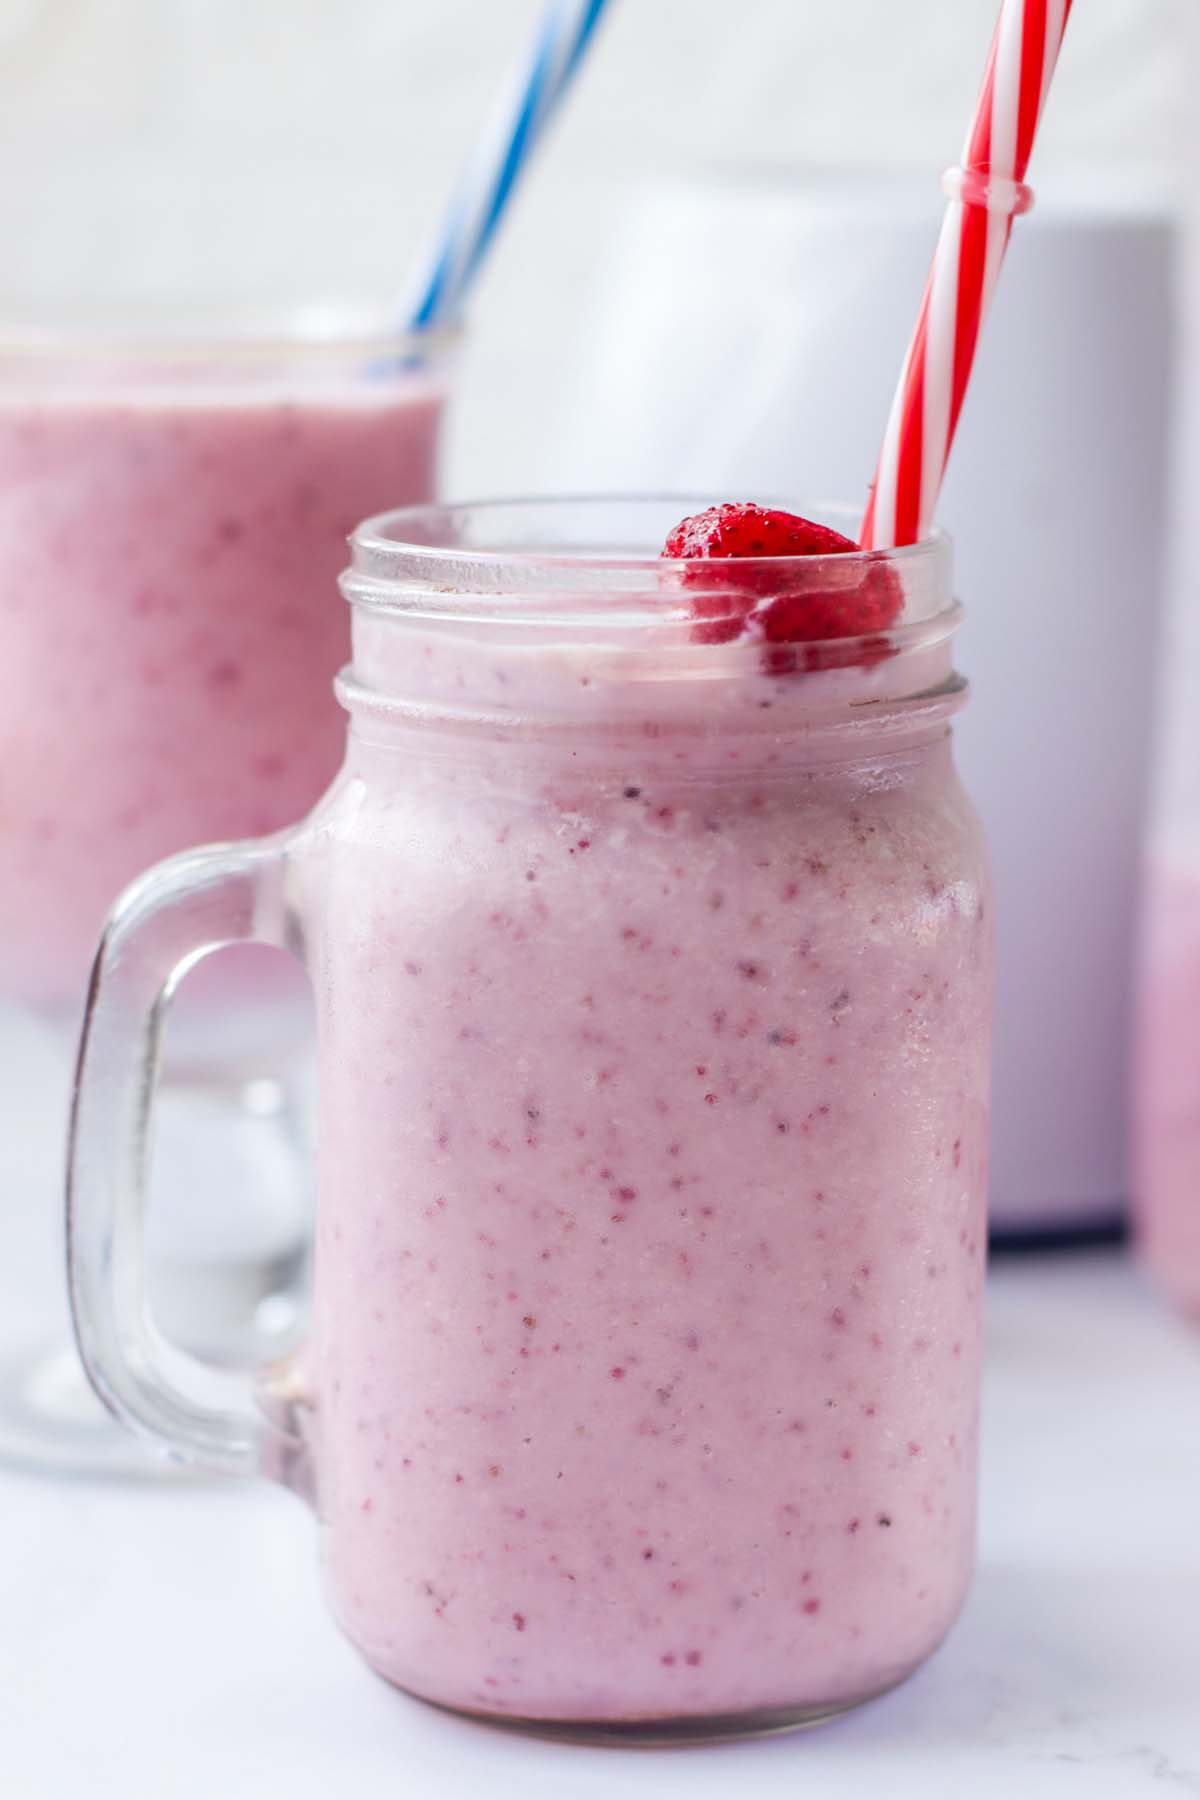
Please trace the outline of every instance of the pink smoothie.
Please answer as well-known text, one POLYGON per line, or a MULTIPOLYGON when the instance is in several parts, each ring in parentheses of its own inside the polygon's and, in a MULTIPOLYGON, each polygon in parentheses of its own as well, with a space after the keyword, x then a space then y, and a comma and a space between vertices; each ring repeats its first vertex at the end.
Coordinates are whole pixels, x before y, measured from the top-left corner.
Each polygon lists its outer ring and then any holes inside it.
POLYGON ((442 395, 425 377, 292 399, 253 387, 213 399, 188 391, 122 400, 90 392, 0 398, 0 950, 0 994, 54 1010, 77 1004, 102 918, 120 888, 156 858, 200 841, 260 834, 291 821, 309 807, 337 769, 343 728, 329 686, 348 649, 348 628, 335 582, 351 526, 373 508, 431 494, 442 395))
POLYGON ((593 685, 576 693, 581 725, 557 746, 528 741, 521 724, 505 742, 359 719, 344 772, 302 845, 319 1021, 322 1110, 311 1427, 330 1591, 341 1624, 375 1669, 407 1689, 471 1712, 573 1722, 814 1716, 888 1687, 937 1645, 959 1609, 972 1556, 987 1107, 990 942, 978 826, 952 772, 945 716, 899 749, 869 737, 851 762, 811 760, 801 734, 668 736, 646 715, 601 745, 583 719, 593 685))
POLYGON ((1200 1322, 1200 873, 1183 863, 1154 866, 1148 878, 1141 984, 1140 1048, 1135 1109, 1137 1125, 1136 1216, 1142 1253, 1157 1282, 1169 1297, 1200 1322))

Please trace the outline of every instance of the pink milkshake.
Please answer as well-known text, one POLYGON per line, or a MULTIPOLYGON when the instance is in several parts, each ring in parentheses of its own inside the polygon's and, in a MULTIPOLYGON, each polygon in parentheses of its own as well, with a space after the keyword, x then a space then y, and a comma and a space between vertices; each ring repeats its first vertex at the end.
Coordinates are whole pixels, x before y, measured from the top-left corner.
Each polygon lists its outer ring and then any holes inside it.
MULTIPOLYGON (((348 532, 368 507, 431 496, 443 394, 437 346, 395 338, 82 339, 66 336, 18 345, 0 337, 0 1001, 35 1010, 60 1039, 63 1100, 95 937, 114 898, 150 861, 191 844, 270 831, 304 813, 335 774, 342 733, 331 684, 348 651, 348 625, 334 586, 348 532)), ((251 950, 193 976, 170 1043, 171 1111, 163 1116, 157 1276, 169 1333, 191 1343, 197 1292, 209 1297, 210 1327, 198 1340, 236 1355, 257 1332, 258 1302, 282 1294, 306 1255, 311 1205, 289 1072, 306 1037, 303 984, 284 962, 251 950), (278 1078, 244 1109, 242 1082, 278 1078), (230 1065, 215 1082, 217 1055, 230 1065)), ((0 1455, 41 1466, 146 1468, 77 1378, 50 1383, 38 1349, 0 1344, 0 1455)), ((47 1339, 59 1319, 58 1183, 21 1199, 44 1202, 45 1229, 16 1264, 5 1241, 7 1279, 39 1294, 47 1339)))
POLYGON ((314 1372, 315 1458, 332 1606, 373 1667, 408 1689, 469 1712, 601 1729, 731 1730, 833 1712, 900 1680, 937 1645, 959 1608, 972 1557, 986 1129, 990 934, 977 823, 952 773, 947 719, 957 704, 944 639, 873 666, 773 680, 740 646, 633 646, 503 644, 504 629, 413 622, 374 586, 376 557, 360 545, 350 757, 303 850, 319 1022, 322 1136, 314 1372), (935 690, 915 711, 900 696, 935 690))
POLYGON ((1147 904, 1143 930, 1139 1048, 1135 1102, 1136 1140, 1135 1198, 1138 1235, 1145 1263, 1164 1292, 1184 1311, 1200 1322, 1200 871, 1181 856, 1152 865, 1147 881, 1147 904))
POLYGON ((336 770, 342 730, 329 685, 347 653, 348 629, 333 587, 349 529, 371 507, 430 497, 443 392, 427 371, 367 373, 378 345, 334 353, 318 345, 146 352, 135 361, 121 349, 0 355, 0 629, 0 994, 58 1012, 78 1004, 99 924, 119 889, 151 861, 194 842, 264 833, 309 807, 336 770))
POLYGON ((950 721, 965 696, 949 656, 956 616, 945 540, 863 558, 806 525, 805 553, 722 563, 654 559, 672 515, 660 502, 568 502, 400 512, 359 529, 345 591, 354 603, 348 756, 329 794, 293 833, 165 864, 128 897, 109 927, 86 1038, 73 1174, 72 1277, 77 1327, 92 1376, 115 1407, 184 1453, 228 1469, 266 1468, 316 1498, 332 1609, 371 1666, 404 1689, 466 1713, 567 1734, 661 1741, 749 1732, 824 1718, 898 1682, 935 1648, 958 1612, 972 1564, 987 1129, 991 927, 981 832, 951 766, 950 721), (317 1004, 321 1123, 313 1333, 302 1356, 259 1386, 257 1412, 221 1413, 201 1373, 162 1363, 138 1298, 138 1241, 111 1198, 140 1176, 128 1163, 154 992, 193 943, 214 936, 303 944, 317 1004))

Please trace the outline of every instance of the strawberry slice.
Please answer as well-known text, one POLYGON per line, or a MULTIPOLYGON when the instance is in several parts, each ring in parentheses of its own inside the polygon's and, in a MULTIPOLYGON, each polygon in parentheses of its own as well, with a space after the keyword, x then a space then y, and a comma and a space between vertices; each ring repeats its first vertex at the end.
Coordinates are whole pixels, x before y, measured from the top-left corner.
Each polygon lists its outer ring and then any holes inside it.
POLYGON ((697 563, 716 559, 753 560, 750 567, 722 574, 720 592, 703 591, 713 576, 699 568, 682 573, 683 585, 692 586, 693 638, 700 643, 727 643, 744 637, 764 644, 764 664, 771 674, 875 661, 891 653, 882 637, 902 611, 903 595, 896 571, 883 562, 843 564, 823 560, 806 569, 804 558, 838 558, 858 553, 859 545, 835 530, 800 516, 747 503, 726 503, 682 520, 668 535, 662 556, 697 563), (797 643, 822 647, 801 652, 789 649, 797 643), (766 566, 775 558, 790 559, 784 568, 766 566), (836 642, 857 639, 853 646, 836 642))

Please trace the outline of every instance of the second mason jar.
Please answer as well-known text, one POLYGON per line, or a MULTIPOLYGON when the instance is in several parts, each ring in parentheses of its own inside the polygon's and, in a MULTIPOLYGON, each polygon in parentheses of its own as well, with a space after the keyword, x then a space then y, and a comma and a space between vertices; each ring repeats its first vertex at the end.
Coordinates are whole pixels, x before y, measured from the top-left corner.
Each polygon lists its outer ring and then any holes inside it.
MULTIPOLYGON (((888 637, 772 667, 755 645, 696 641, 696 572, 653 555, 687 502, 604 502, 409 510, 361 527, 345 588, 354 606, 354 661, 339 686, 351 723, 342 775, 308 821, 277 839, 175 859, 131 890, 109 926, 85 1039, 74 1148, 72 1259, 78 1330, 93 1377, 117 1410, 186 1454, 240 1469, 266 1466, 316 1497, 333 1611, 370 1664, 401 1687, 473 1715, 590 1735, 669 1739, 778 1728, 835 1713, 900 1681, 937 1645, 958 1612, 972 1561, 987 1129, 991 927, 979 826, 952 770, 949 722, 965 693, 949 659, 956 609, 945 540, 876 555, 904 584, 905 612, 888 637), (140 1306, 138 1209, 113 1199, 133 1188, 159 991, 199 946, 253 935, 303 950, 316 993, 322 1093, 313 1337, 297 1362, 260 1380, 254 1405, 225 1412, 201 1369, 163 1359, 140 1306)), ((729 565, 706 565, 705 618, 717 612, 729 565)), ((830 583, 861 579, 863 557, 824 558, 830 583)))

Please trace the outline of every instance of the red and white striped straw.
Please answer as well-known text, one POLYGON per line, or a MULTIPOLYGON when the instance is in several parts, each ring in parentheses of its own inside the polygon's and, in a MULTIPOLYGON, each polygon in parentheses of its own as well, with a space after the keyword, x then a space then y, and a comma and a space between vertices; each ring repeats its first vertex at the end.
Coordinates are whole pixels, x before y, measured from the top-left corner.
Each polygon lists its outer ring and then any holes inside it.
POLYGON ((1024 178, 1073 0, 1004 0, 961 166, 948 172, 943 183, 950 198, 921 306, 893 404, 860 539, 865 548, 891 547, 918 541, 930 528, 971 370, 982 324, 993 294, 1015 217, 1033 202, 1024 178))

